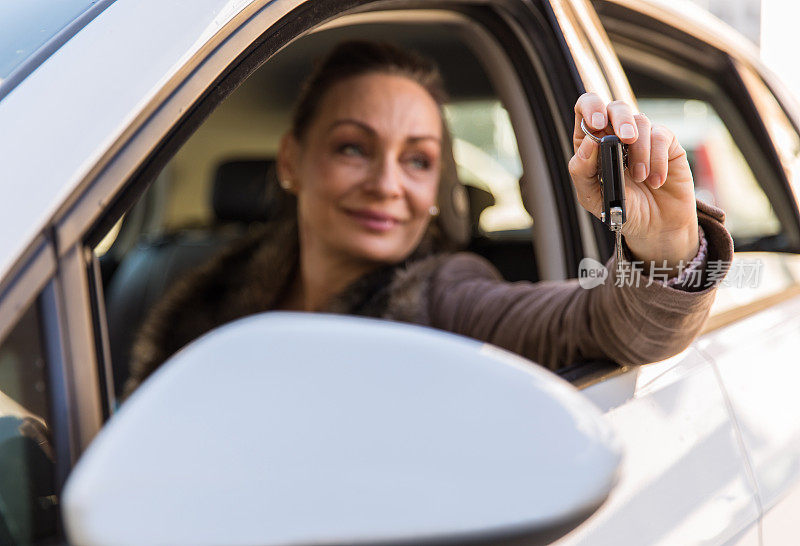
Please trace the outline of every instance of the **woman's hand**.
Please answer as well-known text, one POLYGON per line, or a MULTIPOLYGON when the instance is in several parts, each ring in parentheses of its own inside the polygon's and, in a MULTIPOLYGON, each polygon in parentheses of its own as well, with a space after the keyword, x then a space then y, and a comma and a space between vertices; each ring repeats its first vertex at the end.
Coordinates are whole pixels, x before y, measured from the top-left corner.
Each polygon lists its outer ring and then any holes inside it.
POLYGON ((619 100, 606 105, 595 93, 585 93, 576 101, 573 140, 575 154, 569 162, 569 169, 581 205, 599 219, 602 209, 602 199, 598 174, 598 161, 599 145, 585 135, 581 127, 581 119, 585 120, 586 127, 599 137, 615 133, 628 147, 628 166, 625 171, 626 221, 622 229, 625 240, 635 259, 660 267, 665 264, 671 269, 670 276, 677 274, 679 264, 692 260, 699 250, 698 227, 693 181, 685 151, 670 130, 660 125, 652 125, 644 114, 634 114, 630 106, 619 100))

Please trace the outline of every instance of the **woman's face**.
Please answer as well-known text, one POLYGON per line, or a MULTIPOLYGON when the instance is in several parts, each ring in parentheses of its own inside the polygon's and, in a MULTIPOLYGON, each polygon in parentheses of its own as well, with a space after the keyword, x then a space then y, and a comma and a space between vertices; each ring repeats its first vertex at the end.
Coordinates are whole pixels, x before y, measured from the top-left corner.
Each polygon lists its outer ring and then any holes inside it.
POLYGON ((440 174, 442 123, 437 104, 423 87, 406 77, 382 74, 370 74, 342 80, 329 89, 322 99, 302 141, 290 136, 284 137, 279 156, 279 172, 282 179, 288 179, 297 197, 301 242, 325 253, 362 261, 391 263, 403 260, 417 247, 430 220, 430 207, 435 204, 440 174))

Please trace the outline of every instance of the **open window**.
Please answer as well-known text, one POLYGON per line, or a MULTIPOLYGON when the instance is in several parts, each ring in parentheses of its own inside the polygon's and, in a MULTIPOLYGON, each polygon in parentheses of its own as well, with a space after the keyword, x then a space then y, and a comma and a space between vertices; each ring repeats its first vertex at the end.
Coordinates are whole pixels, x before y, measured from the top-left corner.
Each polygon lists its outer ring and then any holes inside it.
MULTIPOLYGON (((298 88, 315 61, 341 40, 357 38, 389 41, 426 54, 439 63, 450 99, 444 110, 452 137, 452 152, 458 176, 465 190, 468 222, 464 248, 486 256, 509 281, 566 277, 564 232, 553 228, 563 223, 556 212, 565 205, 552 178, 554 172, 566 172, 566 164, 547 162, 544 145, 558 146, 552 137, 559 114, 539 95, 532 95, 531 82, 521 79, 519 58, 529 60, 530 51, 508 40, 510 33, 504 33, 504 43, 475 19, 442 9, 396 11, 354 14, 330 21, 285 46, 249 75, 224 100, 184 134, 181 145, 166 146, 152 163, 161 166, 141 171, 128 188, 148 186, 140 196, 112 209, 87 240, 98 266, 97 319, 101 324, 100 334, 107 332, 110 358, 114 391, 119 399, 128 376, 131 345, 147 313, 179 279, 229 245, 255 231, 275 214, 276 175, 274 163, 280 138, 289 127, 290 108, 298 88)), ((548 95, 555 95, 543 71, 537 85, 548 87, 548 95)), ((482 14, 499 25, 488 10, 482 14)))

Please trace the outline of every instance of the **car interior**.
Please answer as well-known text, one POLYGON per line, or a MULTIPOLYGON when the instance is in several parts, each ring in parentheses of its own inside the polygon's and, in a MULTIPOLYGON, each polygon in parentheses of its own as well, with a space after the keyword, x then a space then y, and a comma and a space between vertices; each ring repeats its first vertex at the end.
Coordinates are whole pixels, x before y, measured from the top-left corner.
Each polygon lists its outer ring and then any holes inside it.
POLYGON ((291 43, 263 65, 217 107, 164 167, 143 195, 113 227, 95 249, 101 269, 115 390, 119 396, 127 376, 130 348, 136 332, 149 311, 175 281, 238 238, 275 216, 283 203, 275 172, 275 158, 279 140, 288 127, 293 99, 316 59, 342 40, 355 38, 387 41, 429 55, 439 64, 450 99, 445 108, 458 180, 455 186, 463 196, 452 195, 453 207, 442 206, 439 221, 447 225, 464 247, 489 259, 508 281, 539 280, 534 240, 534 209, 528 184, 535 184, 541 175, 535 171, 524 174, 513 119, 496 84, 485 69, 485 61, 477 57, 462 26, 412 22, 372 22, 368 19, 354 24, 339 23, 326 26, 291 43))

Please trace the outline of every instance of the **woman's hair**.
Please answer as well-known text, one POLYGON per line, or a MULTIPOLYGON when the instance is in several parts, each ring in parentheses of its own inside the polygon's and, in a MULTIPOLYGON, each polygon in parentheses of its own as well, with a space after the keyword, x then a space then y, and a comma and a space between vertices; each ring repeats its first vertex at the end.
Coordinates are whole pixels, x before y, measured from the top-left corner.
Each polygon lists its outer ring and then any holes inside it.
POLYGON ((425 89, 440 107, 445 103, 447 99, 441 74, 433 61, 414 52, 407 51, 387 43, 357 40, 341 42, 324 58, 315 67, 313 71, 304 83, 294 109, 291 129, 292 133, 298 140, 302 139, 315 116, 323 98, 334 85, 349 78, 376 73, 402 76, 415 82, 425 89))

